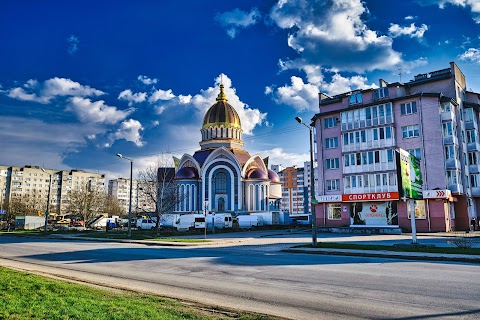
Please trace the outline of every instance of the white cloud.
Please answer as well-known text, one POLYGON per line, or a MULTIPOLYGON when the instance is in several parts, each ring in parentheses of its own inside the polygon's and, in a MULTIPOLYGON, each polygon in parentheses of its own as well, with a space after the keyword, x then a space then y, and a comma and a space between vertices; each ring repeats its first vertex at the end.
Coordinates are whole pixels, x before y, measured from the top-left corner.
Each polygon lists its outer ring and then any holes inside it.
POLYGON ((441 10, 445 8, 447 4, 452 5, 459 6, 465 8, 470 8, 473 18, 475 22, 480 24, 480 1, 478 0, 418 0, 420 4, 425 5, 438 5, 441 10))
POLYGON ((315 85, 308 83, 304 83, 303 79, 292 75, 291 80, 291 85, 287 85, 277 88, 274 99, 278 103, 282 103, 293 107, 299 111, 309 111, 318 112, 318 98, 319 88, 315 85))
POLYGON ((54 97, 69 96, 79 96, 83 97, 90 96, 99 96, 105 93, 101 91, 87 86, 82 85, 79 83, 69 79, 56 77, 45 81, 44 83, 40 83, 36 80, 30 79, 21 87, 13 88, 7 91, 9 97, 20 100, 37 102, 45 104, 50 102, 54 97))
POLYGON ((401 36, 407 36, 411 38, 413 38, 422 39, 424 34, 428 29, 427 25, 423 24, 419 27, 415 27, 415 23, 411 23, 410 26, 401 27, 400 25, 396 24, 391 24, 389 28, 389 33, 391 37, 395 38, 401 36))
POLYGON ((466 61, 480 64, 480 49, 474 48, 469 48, 469 49, 459 56, 459 59, 463 61, 466 61))
POLYGON ((310 156, 309 152, 303 153, 290 153, 286 152, 283 148, 275 148, 258 152, 262 157, 269 157, 269 164, 280 164, 284 167, 288 167, 296 165, 302 168, 305 161, 310 161, 310 156))
POLYGON ((360 18, 367 10, 361 0, 341 0, 337 1, 317 0, 313 1, 295 0, 289 1, 279 0, 270 13, 271 18, 280 28, 291 29, 287 44, 301 56, 297 59, 283 62, 283 67, 289 69, 297 68, 312 73, 305 68, 308 66, 330 66, 338 69, 359 72, 378 69, 388 70, 393 69, 402 61, 401 54, 392 49, 392 39, 387 36, 379 36, 376 31, 370 30, 360 18))
POLYGON ((413 20, 417 19, 417 17, 415 16, 408 15, 410 16, 407 16, 403 19, 408 20, 413 20))
POLYGON ((143 84, 147 85, 156 84, 158 81, 158 79, 154 78, 155 79, 147 78, 149 77, 143 75, 139 75, 137 79, 143 83, 143 84))
POLYGON ((119 94, 118 99, 121 100, 125 100, 129 102, 128 105, 131 106, 135 103, 140 103, 145 101, 146 99, 147 94, 146 92, 142 92, 133 94, 131 90, 130 89, 126 89, 119 94))
POLYGON ((81 122, 87 123, 110 124, 115 124, 123 120, 130 114, 135 110, 132 109, 124 110, 119 110, 115 107, 106 105, 104 101, 102 100, 92 102, 90 99, 78 97, 73 97, 67 106, 66 110, 74 112, 77 116, 81 122))
POLYGON ((72 55, 76 53, 79 49, 79 47, 78 47, 80 42, 78 38, 74 35, 71 35, 66 38, 66 41, 68 44, 69 45, 67 50, 70 55, 72 55))
POLYGON ((126 120, 128 121, 123 121, 120 126, 115 133, 111 134, 110 138, 114 140, 123 139, 135 143, 136 146, 140 147, 145 144, 141 136, 140 131, 145 130, 139 121, 132 119, 126 120))
POLYGON ((151 94, 148 100, 151 104, 152 103, 156 102, 160 100, 166 101, 175 98, 175 95, 173 94, 171 89, 165 90, 158 89, 151 94))
POLYGON ((366 82, 369 80, 367 78, 360 76, 344 77, 339 74, 334 74, 332 77, 331 82, 323 85, 322 89, 326 94, 331 95, 335 95, 351 91, 356 89, 360 89, 377 88, 378 86, 373 83, 369 85, 366 82))
POLYGON ((261 18, 261 14, 257 8, 252 8, 250 12, 246 12, 236 8, 236 9, 219 14, 216 15, 216 20, 220 22, 226 29, 227 34, 233 39, 237 34, 239 29, 248 27, 254 25, 259 22, 261 18))

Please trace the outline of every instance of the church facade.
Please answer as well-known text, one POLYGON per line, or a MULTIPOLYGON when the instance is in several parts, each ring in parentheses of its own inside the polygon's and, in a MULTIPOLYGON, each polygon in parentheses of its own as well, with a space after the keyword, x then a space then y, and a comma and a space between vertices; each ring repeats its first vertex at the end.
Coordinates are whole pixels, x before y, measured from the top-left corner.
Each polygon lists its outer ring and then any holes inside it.
POLYGON ((257 155, 251 156, 247 151, 243 150, 242 131, 240 118, 237 112, 227 101, 223 85, 220 85, 220 92, 215 103, 207 110, 202 123, 200 149, 192 155, 184 154, 176 167, 175 178, 178 198, 174 213, 202 213, 206 212, 225 213, 237 215, 278 210, 281 196, 281 183, 277 174, 273 171, 268 169, 268 161, 257 155))

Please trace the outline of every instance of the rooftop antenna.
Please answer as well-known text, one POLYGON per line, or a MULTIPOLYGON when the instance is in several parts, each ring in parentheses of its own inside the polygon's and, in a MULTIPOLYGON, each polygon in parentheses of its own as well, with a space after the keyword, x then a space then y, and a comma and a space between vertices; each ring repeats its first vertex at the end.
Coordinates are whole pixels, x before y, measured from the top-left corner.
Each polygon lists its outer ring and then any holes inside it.
POLYGON ((398 68, 399 74, 398 72, 399 78, 399 82, 402 82, 402 68, 398 68))

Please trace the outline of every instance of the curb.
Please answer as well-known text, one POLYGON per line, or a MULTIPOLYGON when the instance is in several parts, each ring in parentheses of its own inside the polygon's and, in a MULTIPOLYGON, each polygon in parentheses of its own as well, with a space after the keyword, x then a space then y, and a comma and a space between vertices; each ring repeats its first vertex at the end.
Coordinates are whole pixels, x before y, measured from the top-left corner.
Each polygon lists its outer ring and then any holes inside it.
POLYGON ((449 254, 421 253, 421 254, 406 252, 376 251, 369 250, 327 249, 301 249, 292 248, 281 250, 283 252, 295 253, 312 254, 335 255, 343 256, 372 257, 387 258, 394 259, 417 260, 440 261, 465 262, 480 264, 480 256, 461 255, 449 254))

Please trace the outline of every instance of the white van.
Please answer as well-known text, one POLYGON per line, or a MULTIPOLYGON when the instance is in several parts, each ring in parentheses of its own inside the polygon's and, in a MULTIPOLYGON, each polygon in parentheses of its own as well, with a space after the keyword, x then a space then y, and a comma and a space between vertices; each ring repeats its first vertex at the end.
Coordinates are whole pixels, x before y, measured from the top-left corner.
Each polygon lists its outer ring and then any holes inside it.
POLYGON ((239 228, 248 228, 262 226, 264 225, 262 216, 258 215, 239 215, 241 216, 237 216, 238 224, 239 224, 239 228))
POLYGON ((216 213, 212 214, 208 214, 206 219, 207 225, 207 229, 212 229, 213 220, 214 222, 215 228, 219 229, 228 228, 232 228, 233 226, 233 218, 231 214, 229 213, 216 213))
POLYGON ((185 231, 191 229, 204 229, 205 227, 205 216, 201 214, 187 214, 185 215, 181 215, 176 221, 174 227, 179 231, 185 231))
MULTIPOLYGON (((138 218, 136 222, 136 225, 137 229, 142 230, 154 230, 156 225, 156 218, 154 217, 150 218, 138 218)), ((160 226, 161 228, 161 224, 160 222, 160 226)))

